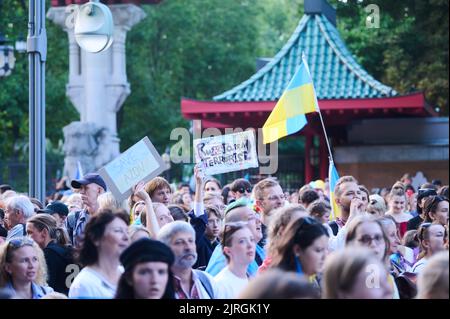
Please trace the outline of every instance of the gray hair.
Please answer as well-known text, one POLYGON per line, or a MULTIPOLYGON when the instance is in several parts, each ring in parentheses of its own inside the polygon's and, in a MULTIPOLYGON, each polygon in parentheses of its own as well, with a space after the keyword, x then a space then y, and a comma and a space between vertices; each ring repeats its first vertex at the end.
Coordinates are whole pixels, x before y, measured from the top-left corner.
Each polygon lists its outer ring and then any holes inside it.
POLYGON ((9 208, 21 211, 26 219, 27 219, 34 215, 34 206, 28 197, 27 197, 23 195, 19 195, 11 197, 7 200, 6 204, 9 208))
POLYGON ((157 238, 158 236, 158 240, 164 243, 169 246, 173 237, 178 233, 190 233, 195 239, 195 231, 193 227, 188 223, 184 221, 174 221, 163 226, 158 233, 157 238))

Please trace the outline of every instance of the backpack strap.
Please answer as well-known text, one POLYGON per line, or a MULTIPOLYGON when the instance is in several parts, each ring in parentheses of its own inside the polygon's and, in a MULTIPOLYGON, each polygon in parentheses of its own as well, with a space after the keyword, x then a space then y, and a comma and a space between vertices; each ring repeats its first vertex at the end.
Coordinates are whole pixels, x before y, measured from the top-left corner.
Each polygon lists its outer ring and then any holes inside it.
POLYGON ((202 271, 198 270, 194 270, 196 273, 203 287, 204 287, 208 294, 210 298, 210 299, 214 299, 214 293, 213 288, 209 279, 206 274, 202 271))
POLYGON ((27 236, 26 225, 27 224, 22 223, 21 226, 22 224, 23 232, 23 236, 26 237, 27 236))

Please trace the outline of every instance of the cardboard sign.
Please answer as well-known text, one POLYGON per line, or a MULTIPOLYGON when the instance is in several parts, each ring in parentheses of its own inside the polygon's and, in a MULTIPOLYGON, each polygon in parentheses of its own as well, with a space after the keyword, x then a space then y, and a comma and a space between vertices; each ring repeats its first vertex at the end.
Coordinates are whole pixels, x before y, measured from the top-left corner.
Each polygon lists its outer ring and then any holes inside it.
POLYGON ((256 148, 255 137, 253 131, 244 131, 244 132, 194 140, 194 150, 197 163, 202 162, 205 175, 211 175, 220 174, 228 172, 242 170, 254 167, 258 167, 258 162, 256 148))
POLYGON ((99 170, 99 173, 105 181, 109 191, 111 191, 118 201, 122 201, 131 195, 132 187, 140 181, 146 182, 157 176, 166 170, 166 165, 148 138, 146 137, 128 149, 117 158, 112 161, 99 170))

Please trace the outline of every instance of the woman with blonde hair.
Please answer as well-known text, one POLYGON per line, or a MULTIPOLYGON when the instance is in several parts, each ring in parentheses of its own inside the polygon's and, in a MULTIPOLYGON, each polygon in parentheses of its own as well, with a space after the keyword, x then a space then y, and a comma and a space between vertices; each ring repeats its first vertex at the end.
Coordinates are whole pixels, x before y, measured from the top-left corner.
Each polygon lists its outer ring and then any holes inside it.
POLYGON ((414 217, 410 214, 406 213, 407 197, 404 189, 399 187, 400 188, 393 188, 388 197, 388 209, 386 215, 392 216, 396 222, 399 233, 400 238, 403 238, 404 233, 407 231, 407 225, 410 219, 414 217))
POLYGON ((132 243, 140 239, 145 238, 151 238, 151 236, 148 230, 144 226, 140 225, 130 225, 128 229, 128 232, 130 240, 132 243))
POLYGON ((141 217, 143 213, 146 209, 146 205, 144 201, 140 200, 136 202, 135 202, 131 209, 131 216, 130 221, 132 224, 141 225, 142 225, 142 222, 141 217))
POLYGON ((99 206, 98 210, 107 209, 111 209, 115 210, 120 209, 124 209, 123 204, 116 200, 115 196, 110 192, 106 192, 104 193, 99 195, 97 199, 99 206))
POLYGON ((383 264, 368 248, 346 248, 343 250, 337 251, 329 255, 325 263, 325 267, 322 284, 323 290, 322 298, 327 299, 388 299, 392 298, 392 287, 388 282, 388 273, 383 264))
POLYGON ((420 245, 420 252, 418 257, 418 261, 414 265, 412 269, 413 272, 419 274, 425 266, 430 258, 434 255, 440 252, 445 250, 445 241, 447 240, 447 236, 446 229, 440 223, 434 222, 436 223, 422 223, 417 232, 417 237, 419 241, 420 245))
POLYGON ((383 217, 385 214, 387 210, 386 203, 383 197, 377 194, 373 194, 369 196, 369 205, 368 205, 366 210, 370 215, 374 215, 376 217, 383 217))
POLYGON ((74 263, 73 258, 73 250, 69 243, 70 241, 65 229, 57 226, 57 221, 53 216, 46 214, 38 214, 31 217, 27 222, 26 227, 27 233, 40 247, 43 251, 47 266, 49 275, 48 282, 51 287, 56 291, 61 293, 68 294, 69 289, 66 283, 66 270, 67 266, 74 263))
POLYGON ((83 209, 83 203, 82 199, 81 194, 77 193, 73 193, 66 199, 61 201, 65 204, 66 204, 69 210, 69 213, 73 211, 78 211, 83 209))
POLYGON ((0 245, 0 288, 5 288, 11 291, 16 298, 23 299, 39 299, 54 290, 46 284, 47 269, 43 253, 36 242, 27 237, 18 237, 11 240, 0 245))

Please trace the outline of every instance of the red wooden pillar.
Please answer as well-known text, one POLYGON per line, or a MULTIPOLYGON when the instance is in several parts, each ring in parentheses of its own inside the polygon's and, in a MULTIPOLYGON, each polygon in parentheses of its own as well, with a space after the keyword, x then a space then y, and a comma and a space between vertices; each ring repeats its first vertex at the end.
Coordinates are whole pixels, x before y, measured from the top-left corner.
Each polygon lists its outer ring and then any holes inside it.
POLYGON ((313 169, 311 163, 311 150, 313 146, 313 136, 310 134, 306 134, 305 137, 305 184, 309 183, 312 180, 313 176, 313 169))
POLYGON ((329 156, 325 138, 323 135, 320 135, 319 144, 319 171, 320 179, 325 180, 328 176, 329 156))

